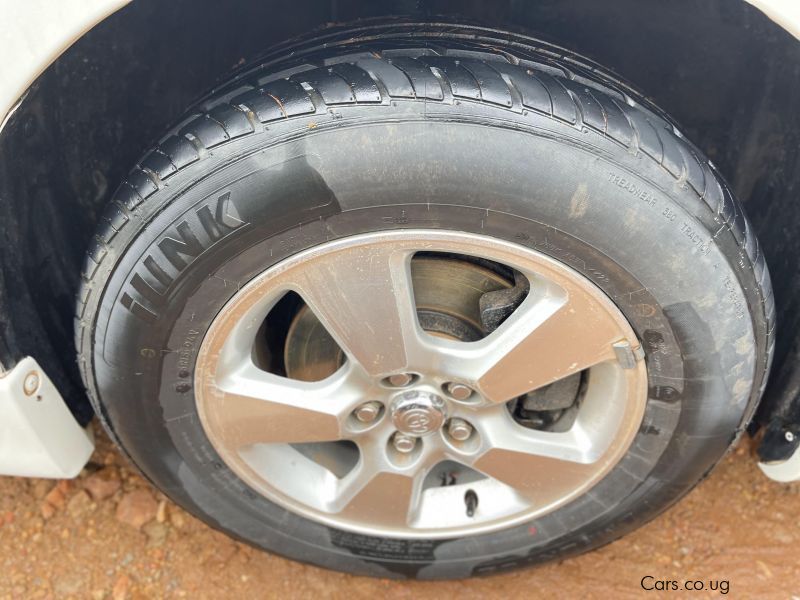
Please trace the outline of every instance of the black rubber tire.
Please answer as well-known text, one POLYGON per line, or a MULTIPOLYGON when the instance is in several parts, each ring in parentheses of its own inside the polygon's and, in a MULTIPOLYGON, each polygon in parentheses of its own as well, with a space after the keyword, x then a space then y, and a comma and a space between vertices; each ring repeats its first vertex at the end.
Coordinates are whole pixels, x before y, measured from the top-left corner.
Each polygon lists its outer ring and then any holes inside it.
POLYGON ((428 27, 407 30, 370 28, 309 41, 246 70, 209 97, 134 167, 107 209, 87 259, 75 330, 82 371, 95 407, 110 434, 155 485, 207 523, 262 548, 314 564, 360 574, 444 579, 494 572, 574 554, 606 543, 657 515, 703 478, 742 431, 760 398, 771 357, 774 309, 766 264, 741 209, 716 170, 656 108, 588 62, 538 42, 485 30, 428 27), (339 531, 287 512, 251 490, 220 461, 199 424, 191 388, 195 352, 211 320, 239 286, 281 259, 327 240, 369 231, 421 227, 482 233, 540 250, 582 272, 614 299, 644 343, 649 374, 649 396, 643 424, 627 455, 605 479, 578 500, 529 523, 491 534, 445 540, 390 540, 339 531), (186 244, 166 258, 166 237, 186 244))

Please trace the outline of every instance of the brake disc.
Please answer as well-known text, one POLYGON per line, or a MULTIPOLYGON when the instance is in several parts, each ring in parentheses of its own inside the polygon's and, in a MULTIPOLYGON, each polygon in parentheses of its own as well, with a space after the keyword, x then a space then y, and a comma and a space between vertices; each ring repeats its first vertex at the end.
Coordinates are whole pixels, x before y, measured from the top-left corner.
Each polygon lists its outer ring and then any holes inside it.
MULTIPOLYGON (((462 341, 474 341, 482 338, 492 330, 485 327, 482 315, 482 299, 486 297, 496 297, 504 291, 516 290, 515 284, 497 270, 464 259, 423 256, 415 256, 411 263, 412 282, 419 323, 423 330, 435 336, 462 341)), ((303 381, 319 381, 332 374, 344 363, 345 355, 314 313, 304 304, 298 311, 289 328, 284 348, 284 363, 287 377, 303 381)), ((515 294, 516 301, 521 300, 520 295, 515 294)))

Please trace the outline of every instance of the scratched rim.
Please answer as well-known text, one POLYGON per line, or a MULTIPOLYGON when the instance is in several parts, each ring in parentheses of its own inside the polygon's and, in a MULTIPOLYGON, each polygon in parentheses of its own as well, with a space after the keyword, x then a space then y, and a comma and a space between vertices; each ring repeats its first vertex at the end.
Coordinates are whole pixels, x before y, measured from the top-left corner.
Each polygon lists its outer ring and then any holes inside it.
POLYGON ((568 266, 530 249, 493 238, 448 231, 404 230, 354 236, 317 246, 271 267, 237 292, 214 320, 198 352, 195 382, 197 409, 206 434, 225 464, 252 488, 270 500, 309 519, 345 530, 382 537, 447 538, 500 530, 545 514, 580 496, 602 479, 625 454, 640 426, 646 402, 647 378, 640 344, 623 314, 598 287, 568 266), (426 332, 419 324, 411 281, 411 259, 417 252, 437 252, 489 259, 518 271, 528 280, 531 289, 513 313, 496 329, 478 341, 464 342, 426 332), (255 358, 264 319, 287 292, 298 293, 347 357, 340 368, 320 381, 300 381, 266 371, 255 358), (584 386, 570 426, 561 432, 527 428, 512 417, 508 404, 528 392, 583 371, 584 386), (471 393, 450 394, 451 384, 465 386, 471 393), (467 429, 452 428, 453 423, 467 423, 467 429))

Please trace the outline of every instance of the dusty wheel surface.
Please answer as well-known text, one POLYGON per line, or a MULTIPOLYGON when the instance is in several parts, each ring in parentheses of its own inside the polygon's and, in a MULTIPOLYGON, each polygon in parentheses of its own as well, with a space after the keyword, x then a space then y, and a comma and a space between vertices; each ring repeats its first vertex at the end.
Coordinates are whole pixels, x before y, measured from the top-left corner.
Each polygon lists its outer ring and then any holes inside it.
POLYGON ((307 42, 267 57, 210 95, 134 167, 109 206, 88 257, 76 328, 83 375, 102 422, 135 464, 164 492, 215 527, 264 549, 323 566, 361 574, 429 578, 462 577, 528 565, 600 546, 648 520, 692 488, 717 462, 751 417, 770 362, 774 313, 767 269, 741 209, 714 168, 658 110, 594 66, 527 40, 484 30, 438 32, 435 43, 380 30, 307 42))

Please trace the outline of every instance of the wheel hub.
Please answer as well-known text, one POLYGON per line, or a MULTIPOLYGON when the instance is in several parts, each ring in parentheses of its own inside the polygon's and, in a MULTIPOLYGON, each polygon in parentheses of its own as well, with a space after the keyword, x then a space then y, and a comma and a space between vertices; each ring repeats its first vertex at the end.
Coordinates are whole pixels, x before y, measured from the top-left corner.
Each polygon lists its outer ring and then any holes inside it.
POLYGON ((446 419, 446 402, 437 395, 420 390, 410 390, 400 394, 392 402, 390 412, 392 422, 397 430, 408 435, 420 437, 433 433, 441 428, 446 419))

